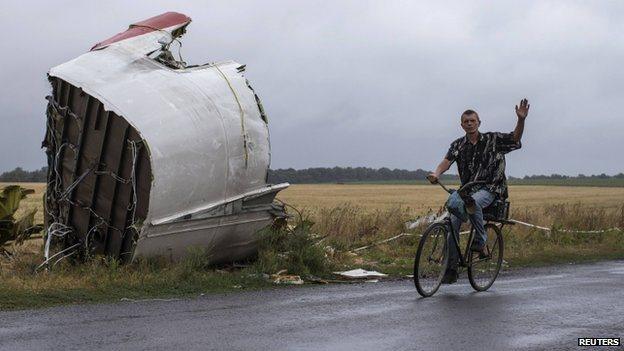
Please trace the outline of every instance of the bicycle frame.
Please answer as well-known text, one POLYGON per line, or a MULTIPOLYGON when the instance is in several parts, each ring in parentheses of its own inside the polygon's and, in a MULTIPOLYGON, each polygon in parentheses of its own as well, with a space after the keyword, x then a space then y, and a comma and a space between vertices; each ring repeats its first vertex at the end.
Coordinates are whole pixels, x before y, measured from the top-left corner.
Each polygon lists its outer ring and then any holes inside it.
MULTIPOLYGON (((461 247, 461 224, 457 229, 453 227, 453 216, 450 212, 456 212, 454 206, 461 205, 455 203, 449 204, 448 200, 445 206, 447 210, 446 214, 440 217, 425 230, 419 243, 414 264, 414 281, 416 288, 421 296, 426 297, 432 296, 444 282, 449 283, 456 281, 449 273, 449 265, 460 270, 467 269, 469 282, 476 291, 486 291, 491 287, 499 273, 503 262, 503 251, 504 243, 502 230, 505 225, 514 223, 507 220, 508 206, 503 201, 504 208, 498 203, 487 211, 483 211, 483 222, 488 238, 486 242, 485 249, 478 252, 471 248, 476 235, 476 230, 474 214, 481 209, 469 191, 471 186, 485 183, 479 181, 467 183, 457 190, 463 201, 470 225, 469 234, 464 251, 461 247), (451 250, 455 248, 457 255, 453 255, 453 263, 449 262, 451 250), (439 246, 440 239, 444 240, 443 251, 439 252, 439 246), (484 266, 476 265, 481 262, 485 262, 484 266), (452 235, 452 240, 447 236, 452 235), (432 281, 429 279, 438 277, 432 281)), ((451 195, 454 191, 437 182, 443 189, 451 195)), ((457 214, 463 218, 462 213, 457 214)), ((482 209, 488 209, 489 205, 482 209)))
MULTIPOLYGON (((459 241, 459 232, 455 233, 452 225, 450 212, 443 220, 444 220, 449 229, 447 232, 453 237, 453 242, 457 250, 459 258, 459 266, 468 267, 469 263, 466 259, 470 252, 470 247, 472 243, 474 236, 474 224, 471 216, 469 216, 469 220, 471 224, 470 234, 466 249, 463 255, 462 252, 459 241)), ((465 184, 456 191, 461 193, 475 185, 483 184, 486 182, 480 181, 473 181, 465 184)), ((484 225, 490 222, 494 222, 500 224, 501 231, 505 224, 514 224, 504 219, 497 219, 495 220, 483 220, 485 221, 484 225)), ((454 192, 450 190, 439 181, 437 181, 436 184, 440 185, 447 193, 451 194, 454 192)), ((446 242, 448 243, 448 237, 446 242)))
MULTIPOLYGON (((474 236, 475 231, 473 221, 470 216, 469 219, 471 226, 469 234, 469 239, 467 243, 466 248, 463 253, 460 246, 460 232, 455 232, 452 223, 450 213, 442 220, 446 223, 444 224, 450 229, 446 232, 453 237, 452 241, 455 246, 459 259, 458 266, 463 267, 469 267, 471 262, 467 260, 470 254, 470 249, 474 236)), ((499 230, 503 228, 508 221, 502 220, 488 220, 483 224, 485 225, 489 223, 495 223, 500 224, 499 230)), ((446 238, 446 245, 450 241, 446 238)))
MULTIPOLYGON (((472 224, 472 220, 470 217, 471 227, 470 234, 467 246, 465 251, 462 255, 462 251, 460 245, 459 231, 455 233, 452 223, 451 219, 450 214, 444 218, 445 223, 448 228, 447 232, 454 239, 450 240, 446 239, 445 245, 452 242, 455 247, 458 254, 458 258, 459 260, 458 265, 461 267, 468 267, 468 263, 465 257, 468 257, 471 243, 473 239, 473 234, 474 228, 472 224)), ((446 251, 450 253, 450 248, 446 251)))

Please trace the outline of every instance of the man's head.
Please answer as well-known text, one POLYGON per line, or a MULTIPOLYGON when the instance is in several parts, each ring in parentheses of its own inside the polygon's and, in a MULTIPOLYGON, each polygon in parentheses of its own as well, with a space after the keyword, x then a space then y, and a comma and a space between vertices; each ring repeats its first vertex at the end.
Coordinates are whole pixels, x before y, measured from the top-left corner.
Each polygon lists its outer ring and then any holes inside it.
POLYGON ((477 113, 473 110, 468 109, 462 113, 461 118, 461 125, 464 130, 467 134, 472 134, 477 132, 481 122, 479 117, 477 113))

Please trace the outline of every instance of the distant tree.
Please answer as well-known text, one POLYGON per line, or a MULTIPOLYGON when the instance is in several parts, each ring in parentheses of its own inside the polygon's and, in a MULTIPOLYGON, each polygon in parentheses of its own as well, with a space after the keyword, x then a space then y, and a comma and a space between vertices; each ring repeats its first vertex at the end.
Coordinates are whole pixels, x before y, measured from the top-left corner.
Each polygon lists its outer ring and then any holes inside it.
MULTIPOLYGON (((268 179, 269 183, 279 183, 283 182, 296 183, 321 183, 354 182, 379 181, 395 181, 424 180, 426 176, 429 172, 421 169, 413 171, 401 169, 390 169, 386 167, 376 169, 365 167, 334 167, 332 168, 312 168, 297 170, 291 168, 285 169, 269 170, 268 179)), ((459 178, 455 175, 444 175, 441 179, 450 180, 454 180, 459 178)))
POLYGON ((0 182, 45 182, 47 178, 47 167, 42 167, 41 169, 32 171, 26 171, 20 167, 18 167, 13 170, 0 174, 0 182))

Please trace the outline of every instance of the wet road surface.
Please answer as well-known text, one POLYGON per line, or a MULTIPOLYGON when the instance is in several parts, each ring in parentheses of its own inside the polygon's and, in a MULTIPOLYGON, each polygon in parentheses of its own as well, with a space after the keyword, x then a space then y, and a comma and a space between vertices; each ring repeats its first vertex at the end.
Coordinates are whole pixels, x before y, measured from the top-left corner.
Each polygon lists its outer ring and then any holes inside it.
MULTIPOLYGON (((586 349, 576 347, 578 337, 624 337, 624 260, 591 264, 559 266, 503 272, 489 292, 473 293, 464 273, 457 284, 442 287, 434 297, 425 299, 419 297, 410 280, 387 282, 320 286, 213 295, 181 300, 155 300, 96 305, 67 306, 27 311, 0 312, 0 350, 140 350, 431 350, 586 349)), ((601 350, 624 349, 616 347, 600 347, 601 350)))

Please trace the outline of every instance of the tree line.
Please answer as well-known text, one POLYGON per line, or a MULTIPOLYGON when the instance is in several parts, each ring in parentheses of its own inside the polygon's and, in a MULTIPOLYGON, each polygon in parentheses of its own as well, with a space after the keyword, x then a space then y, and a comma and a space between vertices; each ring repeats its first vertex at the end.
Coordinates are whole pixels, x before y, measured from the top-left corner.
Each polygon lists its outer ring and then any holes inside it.
MULTIPOLYGON (((429 171, 421 169, 413 170, 381 168, 377 169, 365 167, 336 167, 330 168, 319 167, 296 170, 292 168, 269 170, 267 182, 275 184, 285 182, 294 183, 333 183, 366 182, 401 181, 424 180, 429 171)), ((13 170, 0 174, 0 182, 45 182, 47 175, 47 166, 38 170, 28 171, 18 167, 13 170)), ((509 176, 510 180, 518 179, 529 180, 563 180, 594 179, 624 179, 624 172, 611 176, 602 173, 598 175, 588 175, 580 174, 576 176, 558 175, 560 174, 526 176, 519 178, 509 176)), ((445 180, 458 180, 458 175, 446 174, 441 177, 445 180)))
POLYGON ((13 170, 5 172, 0 175, 0 182, 46 182, 47 176, 47 171, 48 167, 43 167, 39 170, 29 171, 25 170, 20 167, 18 167, 13 170))
MULTIPOLYGON (((390 169, 385 167, 377 169, 365 167, 334 167, 332 168, 310 168, 298 170, 292 168, 269 170, 268 178, 268 182, 274 184, 283 182, 296 183, 336 183, 359 182, 401 181, 422 180, 429 174, 429 171, 418 169, 414 171, 402 169, 390 169)), ((451 180, 459 179, 456 175, 443 175, 442 179, 451 180)))

